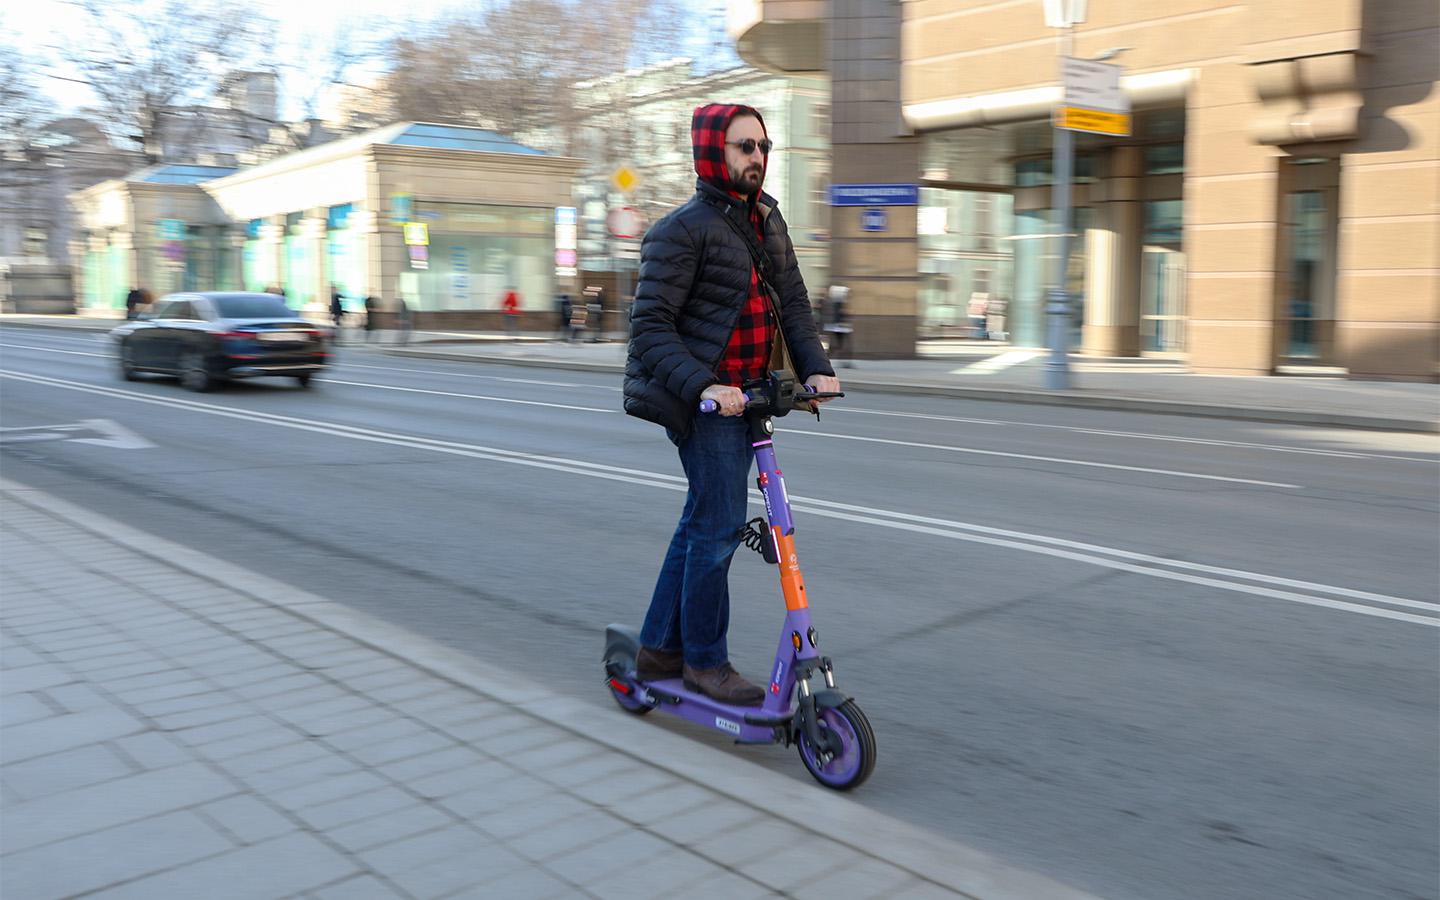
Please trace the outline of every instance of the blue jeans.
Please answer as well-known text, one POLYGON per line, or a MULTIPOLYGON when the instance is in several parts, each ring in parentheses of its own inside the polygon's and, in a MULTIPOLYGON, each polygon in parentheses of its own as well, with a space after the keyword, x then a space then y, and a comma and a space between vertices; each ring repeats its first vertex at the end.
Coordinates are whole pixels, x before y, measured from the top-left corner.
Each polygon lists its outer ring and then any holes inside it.
POLYGON ((641 632, 642 646, 669 651, 683 649, 685 661, 697 670, 717 667, 728 660, 726 640, 729 615, 728 570, 746 519, 748 478, 753 458, 745 418, 697 414, 691 434, 677 445, 689 486, 685 506, 667 551, 641 632))

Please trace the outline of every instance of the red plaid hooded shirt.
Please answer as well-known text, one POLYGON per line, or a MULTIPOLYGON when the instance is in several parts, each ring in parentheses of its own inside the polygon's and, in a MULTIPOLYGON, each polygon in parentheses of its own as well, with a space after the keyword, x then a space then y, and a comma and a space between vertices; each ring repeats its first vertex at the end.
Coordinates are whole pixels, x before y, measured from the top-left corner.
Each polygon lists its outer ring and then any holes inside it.
MULTIPOLYGON (((768 302, 761 290, 758 271, 752 265, 749 292, 737 324, 716 372, 719 383, 739 387, 746 381, 765 376, 775 333, 768 302)), ((709 104, 695 108, 692 120, 692 140, 695 170, 699 178, 737 198, 748 200, 751 222, 763 244, 764 236, 755 196, 747 197, 732 182, 725 160, 725 133, 731 121, 737 114, 744 113, 758 119, 764 131, 764 123, 758 111, 746 105, 709 104)))

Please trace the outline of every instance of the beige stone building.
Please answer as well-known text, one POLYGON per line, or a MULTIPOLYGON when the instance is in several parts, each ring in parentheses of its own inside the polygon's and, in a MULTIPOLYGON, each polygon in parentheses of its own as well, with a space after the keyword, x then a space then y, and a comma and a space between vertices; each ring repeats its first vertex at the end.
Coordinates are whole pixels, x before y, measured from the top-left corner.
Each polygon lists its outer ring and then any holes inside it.
POLYGON ((158 295, 177 290, 284 290, 293 307, 324 312, 334 284, 352 311, 371 295, 387 310, 403 295, 422 327, 500 327, 500 302, 507 289, 517 290, 525 313, 550 327, 556 289, 556 207, 570 207, 581 161, 546 155, 482 129, 401 122, 241 169, 182 165, 158 166, 72 194, 84 228, 81 303, 91 309, 121 309, 129 287, 140 286, 158 295))
MULTIPOLYGON (((1265 374, 1296 366, 1339 368, 1356 377, 1436 379, 1440 344, 1440 2, 1426 0, 1089 0, 1087 20, 1072 31, 1074 57, 1113 55, 1134 114, 1130 137, 1081 136, 1077 139, 1074 246, 1067 284, 1077 302, 1076 338, 1094 355, 1174 354, 1202 373, 1265 374)), ((1012 342, 1043 344, 1043 295, 1051 281, 1051 111, 1058 99, 1059 34, 1046 26, 1041 0, 732 0, 730 28, 747 63, 779 71, 828 71, 832 82, 834 182, 903 183, 919 185, 919 205, 890 207, 886 231, 863 230, 860 207, 834 209, 831 272, 851 285, 859 350, 872 354, 910 353, 915 333, 979 296, 1005 297, 1012 342)))

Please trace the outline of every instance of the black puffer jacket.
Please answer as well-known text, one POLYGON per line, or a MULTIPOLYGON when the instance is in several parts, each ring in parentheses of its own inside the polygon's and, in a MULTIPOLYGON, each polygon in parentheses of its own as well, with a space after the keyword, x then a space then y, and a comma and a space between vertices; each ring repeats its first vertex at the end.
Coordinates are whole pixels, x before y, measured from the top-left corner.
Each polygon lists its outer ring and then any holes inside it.
MULTIPOLYGON (((753 263, 745 241, 722 217, 729 215, 743 227, 749 227, 747 203, 701 180, 692 199, 651 226, 643 240, 639 276, 631 317, 631 336, 624 383, 624 408, 627 413, 659 424, 687 436, 703 389, 718 382, 715 374, 748 296, 753 263)), ((800 381, 814 374, 835 375, 815 330, 812 311, 786 226, 772 198, 762 192, 758 201, 764 236, 764 247, 772 262, 772 285, 779 295, 781 324, 800 381)))

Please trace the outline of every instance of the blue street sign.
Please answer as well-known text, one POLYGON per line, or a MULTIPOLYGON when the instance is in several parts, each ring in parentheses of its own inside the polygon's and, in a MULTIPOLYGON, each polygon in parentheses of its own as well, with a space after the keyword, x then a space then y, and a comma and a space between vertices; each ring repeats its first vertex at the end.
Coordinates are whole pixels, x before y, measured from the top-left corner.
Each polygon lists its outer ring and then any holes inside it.
POLYGON ((882 232, 888 229, 888 215, 884 209, 872 208, 864 210, 861 214, 861 220, 862 230, 869 232, 882 232))
POLYGON ((830 187, 830 202, 832 206, 914 206, 919 204, 919 186, 914 184, 837 184, 830 187))

